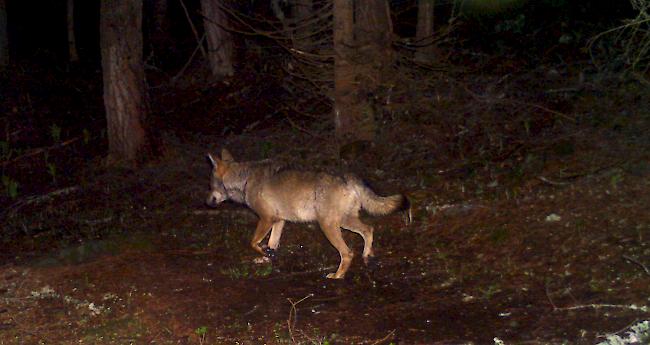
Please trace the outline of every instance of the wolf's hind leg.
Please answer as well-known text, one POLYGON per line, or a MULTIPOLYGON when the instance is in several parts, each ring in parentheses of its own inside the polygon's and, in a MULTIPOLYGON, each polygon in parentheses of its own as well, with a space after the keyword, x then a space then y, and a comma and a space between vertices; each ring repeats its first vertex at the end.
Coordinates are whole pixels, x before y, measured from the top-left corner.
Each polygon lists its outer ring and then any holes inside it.
POLYGON ((354 255, 345 242, 342 236, 342 232, 339 223, 319 221, 319 225, 327 238, 330 242, 339 252, 341 258, 339 266, 336 272, 328 274, 326 278, 335 279, 342 279, 349 268, 354 255))
POLYGON ((364 241, 363 258, 365 264, 368 265, 369 261, 374 255, 372 247, 373 243, 373 235, 374 231, 373 227, 364 223, 357 217, 349 215, 343 220, 342 227, 358 234, 362 237, 364 241))

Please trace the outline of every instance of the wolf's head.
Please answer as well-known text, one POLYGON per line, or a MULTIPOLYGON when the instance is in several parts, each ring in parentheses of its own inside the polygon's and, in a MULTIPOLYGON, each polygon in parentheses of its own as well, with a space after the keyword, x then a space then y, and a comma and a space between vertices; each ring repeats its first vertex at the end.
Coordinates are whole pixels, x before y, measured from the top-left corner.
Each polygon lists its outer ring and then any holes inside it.
POLYGON ((222 150, 221 158, 216 158, 208 153, 207 158, 212 167, 210 187, 210 192, 206 201, 206 204, 211 207, 215 207, 229 198, 228 194, 223 182, 223 178, 228 169, 228 165, 234 161, 232 155, 225 149, 222 150))

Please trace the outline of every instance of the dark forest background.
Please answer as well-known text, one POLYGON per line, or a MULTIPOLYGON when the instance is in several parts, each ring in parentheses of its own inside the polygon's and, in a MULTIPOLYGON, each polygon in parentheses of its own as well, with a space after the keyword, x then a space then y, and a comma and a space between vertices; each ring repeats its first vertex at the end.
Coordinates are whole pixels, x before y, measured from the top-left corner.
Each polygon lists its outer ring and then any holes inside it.
MULTIPOLYGON (((612 1, 528 0, 130 0, 0 0, 0 343, 321 344, 392 344, 511 343, 642 344, 648 340, 650 198, 650 4, 649 0, 612 1), (334 282, 323 277, 340 258, 313 224, 288 224, 276 260, 267 265, 254 265, 249 243, 257 218, 248 208, 229 203, 206 209, 210 168, 204 156, 228 148, 237 160, 273 159, 299 169, 358 174, 380 195, 403 193, 411 200, 413 222, 407 226, 396 216, 372 218, 379 266, 365 267, 357 254, 345 280, 334 282)), ((360 255, 359 236, 345 231, 346 241, 360 255)))

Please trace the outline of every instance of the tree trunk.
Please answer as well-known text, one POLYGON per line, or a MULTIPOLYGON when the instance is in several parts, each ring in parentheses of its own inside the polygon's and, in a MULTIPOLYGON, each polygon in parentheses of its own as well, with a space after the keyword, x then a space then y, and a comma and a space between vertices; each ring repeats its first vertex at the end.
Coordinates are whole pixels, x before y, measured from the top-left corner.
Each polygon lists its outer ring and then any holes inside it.
POLYGON ((375 93, 376 89, 382 82, 383 78, 392 66, 394 55, 391 45, 393 32, 389 6, 387 0, 364 0, 357 3, 357 24, 355 32, 356 41, 363 66, 364 82, 363 86, 368 93, 375 93))
POLYGON ((360 110, 356 107, 355 96, 356 87, 354 83, 354 66, 351 60, 352 56, 351 52, 353 45, 354 9, 352 0, 334 0, 333 5, 333 35, 335 59, 334 66, 334 115, 335 131, 339 146, 341 146, 355 140, 358 135, 356 128, 358 127, 357 122, 361 116, 360 110))
POLYGON ((167 22, 167 16, 168 0, 154 0, 154 23, 155 31, 160 34, 166 32, 167 22))
POLYGON ((229 32, 223 29, 220 25, 226 26, 227 18, 220 7, 216 0, 201 0, 201 6, 204 19, 204 25, 208 46, 208 60, 213 77, 220 79, 230 76, 234 74, 233 64, 232 60, 233 48, 232 38, 229 32))
POLYGON ((6 8, 6 0, 0 0, 0 68, 5 67, 8 63, 9 59, 8 46, 7 17, 6 8))
POLYGON ((168 46, 167 40, 169 29, 168 16, 167 18, 168 4, 168 0, 153 0, 151 4, 152 20, 147 31, 149 37, 150 45, 156 54, 164 53, 168 46))
POLYGON ((425 62, 431 62, 434 58, 434 51, 432 42, 434 30, 434 10, 435 0, 418 0, 418 14, 416 30, 416 43, 417 47, 415 57, 416 61, 425 62))
POLYGON ((292 7, 293 20, 295 27, 292 32, 293 34, 292 41, 295 48, 301 51, 305 51, 310 52, 312 47, 312 37, 309 36, 313 29, 313 25, 307 25, 307 22, 312 15, 313 7, 313 0, 293 0, 292 7))
POLYGON ((276 18, 281 22, 282 26, 282 31, 293 40, 293 36, 292 29, 290 26, 290 20, 285 13, 280 3, 281 0, 272 0, 270 5, 273 12, 276 18))
POLYGON ((69 53, 69 62, 76 62, 79 60, 77 51, 75 35, 74 24, 74 0, 67 0, 67 33, 69 53))
POLYGON ((368 96, 374 93, 383 80, 383 75, 391 66, 393 59, 393 53, 391 48, 392 28, 387 0, 366 0, 354 2, 349 0, 334 0, 334 40, 335 62, 335 103, 334 112, 336 133, 341 149, 348 144, 360 141, 374 141, 377 127, 374 111, 368 96), (356 12, 354 7, 356 3, 356 12))
POLYGON ((148 143, 143 124, 146 113, 143 55, 142 26, 142 0, 101 0, 100 17, 100 37, 104 92, 104 99, 107 121, 107 129, 109 149, 108 156, 108 164, 134 164, 143 159, 148 149, 148 143))

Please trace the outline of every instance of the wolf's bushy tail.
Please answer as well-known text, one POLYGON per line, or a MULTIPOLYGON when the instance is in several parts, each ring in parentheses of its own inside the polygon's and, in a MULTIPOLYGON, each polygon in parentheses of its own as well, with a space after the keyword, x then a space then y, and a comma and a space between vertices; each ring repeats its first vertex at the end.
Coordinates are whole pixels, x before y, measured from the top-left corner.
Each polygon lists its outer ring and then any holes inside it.
POLYGON ((397 194, 385 197, 379 196, 362 181, 357 177, 349 174, 346 178, 348 182, 353 184, 358 194, 359 194, 362 208, 372 215, 383 215, 398 211, 408 211, 410 215, 410 203, 408 198, 402 194, 397 194))

